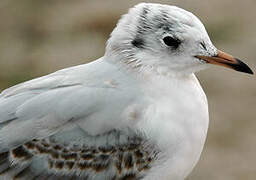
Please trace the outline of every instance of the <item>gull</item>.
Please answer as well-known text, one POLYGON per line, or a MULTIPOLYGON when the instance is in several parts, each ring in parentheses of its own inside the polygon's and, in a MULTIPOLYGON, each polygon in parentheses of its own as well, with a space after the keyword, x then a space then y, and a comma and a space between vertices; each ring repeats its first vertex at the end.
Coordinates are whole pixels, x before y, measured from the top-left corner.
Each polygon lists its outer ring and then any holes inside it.
POLYGON ((217 49, 212 43, 203 25, 195 15, 183 9, 173 6, 149 3, 141 3, 130 9, 128 13, 122 17, 113 31, 107 43, 104 56, 90 63, 69 68, 10 87, 2 92, 0 96, 0 179, 76 179, 99 180, 114 180, 139 179, 150 180, 160 179, 183 180, 188 176, 198 161, 204 145, 207 133, 209 119, 207 99, 194 73, 212 66, 212 64, 224 66, 242 72, 253 74, 250 68, 241 61, 217 49))

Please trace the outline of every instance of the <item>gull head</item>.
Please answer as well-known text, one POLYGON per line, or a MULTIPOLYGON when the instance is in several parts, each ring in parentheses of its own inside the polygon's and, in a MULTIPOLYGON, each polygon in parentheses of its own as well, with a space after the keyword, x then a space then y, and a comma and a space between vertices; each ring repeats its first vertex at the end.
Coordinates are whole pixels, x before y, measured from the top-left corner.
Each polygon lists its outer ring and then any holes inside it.
POLYGON ((121 18, 108 41, 106 49, 106 56, 111 56, 111 58, 129 65, 135 68, 144 69, 152 69, 161 74, 183 74, 192 73, 208 67, 212 64, 220 65, 239 71, 251 74, 253 73, 249 67, 241 61, 235 58, 230 55, 219 50, 213 45, 204 26, 196 16, 186 10, 173 6, 149 3, 141 3, 130 9, 128 13, 121 18))

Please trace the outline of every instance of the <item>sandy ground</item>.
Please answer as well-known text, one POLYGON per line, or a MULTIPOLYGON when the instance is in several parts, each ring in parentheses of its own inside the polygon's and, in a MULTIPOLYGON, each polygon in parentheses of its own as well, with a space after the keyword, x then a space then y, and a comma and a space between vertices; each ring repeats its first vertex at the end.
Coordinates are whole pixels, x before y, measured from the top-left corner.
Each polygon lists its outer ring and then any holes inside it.
MULTIPOLYGON (((35 77, 44 75, 62 68, 91 61, 103 55, 106 40, 121 14, 125 13, 128 8, 141 1, 133 0, 129 1, 113 0, 105 1, 101 0, 78 0, 74 1, 62 0, 25 0, 21 1, 9 0, 1 0, 0 5, 0 90, 15 84, 35 77)), ((207 142, 200 161, 187 180, 256 180, 256 157, 255 153, 256 145, 256 122, 255 118, 256 92, 255 76, 248 75, 217 67, 197 73, 208 97, 210 114, 210 125, 207 142)), ((250 65, 255 72, 256 58, 256 21, 255 0, 234 1, 230 0, 217 0, 211 1, 193 0, 159 1, 146 1, 149 2, 160 2, 180 6, 196 14, 205 24, 210 36, 217 47, 242 59, 250 65)))

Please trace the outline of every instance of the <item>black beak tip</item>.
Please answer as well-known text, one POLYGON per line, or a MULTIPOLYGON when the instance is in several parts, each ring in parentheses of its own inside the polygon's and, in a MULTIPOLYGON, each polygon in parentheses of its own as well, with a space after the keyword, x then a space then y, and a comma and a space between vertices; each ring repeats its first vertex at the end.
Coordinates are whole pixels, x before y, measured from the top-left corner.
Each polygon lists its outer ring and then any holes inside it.
POLYGON ((249 67, 249 66, 240 60, 239 59, 235 59, 237 60, 237 63, 232 66, 234 70, 250 74, 255 74, 253 72, 249 67))

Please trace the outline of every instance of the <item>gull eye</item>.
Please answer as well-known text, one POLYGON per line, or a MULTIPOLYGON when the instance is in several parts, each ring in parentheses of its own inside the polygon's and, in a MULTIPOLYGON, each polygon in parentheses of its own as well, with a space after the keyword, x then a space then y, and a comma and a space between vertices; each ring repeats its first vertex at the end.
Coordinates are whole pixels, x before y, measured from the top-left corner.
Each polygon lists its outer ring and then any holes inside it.
POLYGON ((174 38, 170 36, 167 36, 163 38, 163 41, 167 46, 172 47, 176 49, 178 48, 181 43, 182 42, 178 39, 174 38))

